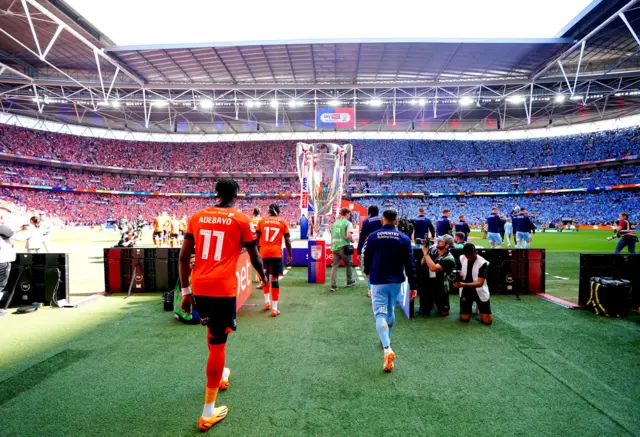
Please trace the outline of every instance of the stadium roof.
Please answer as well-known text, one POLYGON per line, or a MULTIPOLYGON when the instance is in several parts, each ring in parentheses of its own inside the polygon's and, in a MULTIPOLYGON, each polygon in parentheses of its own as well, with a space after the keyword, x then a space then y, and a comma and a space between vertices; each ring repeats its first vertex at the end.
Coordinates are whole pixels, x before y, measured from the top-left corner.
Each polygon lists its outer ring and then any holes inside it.
MULTIPOLYGON (((355 107, 357 131, 411 130, 454 131, 536 128, 550 125, 573 124, 640 113, 640 40, 636 33, 640 12, 637 1, 594 1, 554 38, 520 39, 415 39, 404 41, 382 39, 359 41, 338 40, 224 44, 188 43, 120 48, 61 0, 0 0, 0 103, 3 111, 61 122, 135 131, 208 133, 279 132, 314 132, 316 107, 342 106, 355 107)), ((536 5, 528 1, 521 12, 536 5)))

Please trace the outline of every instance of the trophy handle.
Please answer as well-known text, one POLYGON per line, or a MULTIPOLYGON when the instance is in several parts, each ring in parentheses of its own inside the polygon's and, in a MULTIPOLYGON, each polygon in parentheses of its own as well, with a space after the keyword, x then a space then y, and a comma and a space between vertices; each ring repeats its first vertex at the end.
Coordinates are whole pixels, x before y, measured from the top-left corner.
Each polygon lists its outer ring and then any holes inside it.
POLYGON ((345 151, 345 163, 344 184, 342 188, 342 192, 345 193, 347 188, 350 171, 352 163, 353 148, 353 144, 344 144, 343 147, 345 151))
POLYGON ((296 147, 296 158, 297 170, 299 178, 300 179, 302 179, 302 162, 304 154, 304 153, 309 147, 309 145, 305 143, 299 142, 296 147))

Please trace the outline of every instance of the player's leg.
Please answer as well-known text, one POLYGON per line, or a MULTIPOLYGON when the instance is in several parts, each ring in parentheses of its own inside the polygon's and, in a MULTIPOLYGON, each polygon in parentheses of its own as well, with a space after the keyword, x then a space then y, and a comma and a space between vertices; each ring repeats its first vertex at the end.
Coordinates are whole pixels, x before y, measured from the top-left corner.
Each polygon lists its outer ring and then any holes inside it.
POLYGON ((273 273, 272 274, 272 269, 269 258, 265 258, 263 261, 265 270, 266 282, 262 289, 265 302, 265 306, 264 307, 265 311, 272 310, 271 299, 271 286, 270 281, 272 277, 273 273))
POLYGON ((153 242, 154 246, 157 246, 157 235, 158 233, 154 231, 152 235, 153 242))
POLYGON ((391 371, 393 367, 393 362, 395 359, 395 355, 390 346, 390 339, 389 328, 387 319, 388 311, 388 307, 390 299, 390 291, 392 287, 389 287, 389 284, 374 284, 372 291, 372 305, 376 323, 376 328, 382 345, 384 350, 384 357, 383 370, 387 372, 391 371))
POLYGON ((460 298, 460 320, 464 322, 469 322, 471 318, 472 312, 473 301, 473 296, 470 295, 471 292, 474 292, 474 290, 470 290, 466 288, 463 288, 460 298))
POLYGON ((236 330, 235 297, 216 298, 201 296, 196 296, 195 300, 197 309, 207 325, 207 338, 209 353, 206 368, 206 375, 207 379, 203 411, 199 421, 199 430, 206 431, 226 417, 228 411, 227 406, 215 407, 218 393, 223 386, 225 373, 227 378, 225 388, 228 387, 229 370, 225 372, 226 346, 228 334, 236 330))
POLYGON ((271 285, 272 309, 271 313, 272 317, 277 317, 280 313, 278 308, 279 294, 280 294, 279 279, 280 276, 283 272, 283 267, 282 258, 271 258, 270 261, 272 274, 270 275, 271 285))
POLYGON ((391 285, 397 285, 397 287, 390 287, 389 298, 387 310, 387 321, 389 332, 389 338, 391 338, 392 332, 393 327, 395 323, 395 305, 398 298, 401 292, 401 284, 388 284, 391 285))

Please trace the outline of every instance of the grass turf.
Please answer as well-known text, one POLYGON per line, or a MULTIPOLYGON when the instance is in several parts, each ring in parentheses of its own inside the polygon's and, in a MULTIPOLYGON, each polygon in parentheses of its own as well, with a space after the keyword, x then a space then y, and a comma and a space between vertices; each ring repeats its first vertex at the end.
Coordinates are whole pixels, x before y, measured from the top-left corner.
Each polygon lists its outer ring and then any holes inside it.
MULTIPOLYGON (((282 279, 281 316, 274 320, 258 309, 263 298, 255 291, 249 306, 239 311, 239 332, 230 336, 228 362, 232 370, 231 389, 220 396, 218 404, 230 405, 230 417, 210 431, 210 435, 249 436, 465 435, 546 436, 631 436, 640 435, 640 327, 631 320, 610 320, 580 311, 571 311, 527 295, 519 302, 508 296, 493 296, 494 326, 484 327, 475 319, 469 325, 459 323, 455 317, 406 320, 400 311, 392 342, 399 358, 393 374, 382 374, 382 356, 364 284, 329 295, 326 287, 306 284, 306 268, 295 268, 282 279)), ((195 435, 204 389, 205 333, 202 327, 180 325, 162 310, 160 295, 139 295, 126 301, 120 296, 107 297, 77 309, 45 309, 23 316, 11 315, 0 318, 0 398, 1 436, 195 435)), ((602 240, 610 233, 583 232, 576 234, 540 234, 534 238, 534 247, 548 247, 547 270, 571 280, 548 281, 549 291, 577 295, 577 254, 585 238, 589 239, 586 249, 611 252, 612 244, 602 240)), ((78 231, 73 235, 55 235, 54 243, 64 248, 72 242, 72 300, 102 288, 101 248, 111 235, 78 231)), ((457 314, 457 299, 452 299, 452 314, 457 314)))

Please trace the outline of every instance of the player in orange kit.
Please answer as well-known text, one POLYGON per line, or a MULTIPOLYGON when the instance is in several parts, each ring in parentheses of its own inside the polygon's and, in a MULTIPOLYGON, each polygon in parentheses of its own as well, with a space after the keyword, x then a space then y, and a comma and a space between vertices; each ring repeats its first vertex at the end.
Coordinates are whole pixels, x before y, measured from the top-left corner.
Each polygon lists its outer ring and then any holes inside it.
POLYGON ((178 244, 181 245, 184 239, 184 236, 186 232, 187 224, 187 217, 183 216, 181 220, 179 221, 178 244))
MULTIPOLYGON (((253 217, 251 217, 251 222, 254 227, 254 229, 257 229, 258 225, 262 218, 260 215, 261 211, 259 207, 255 207, 253 211, 253 217)), ((255 279, 256 282, 260 282, 260 280, 258 275, 256 272, 255 279)), ((260 289, 262 288, 260 285, 256 288, 260 289)))
POLYGON ((169 222, 169 235, 170 247, 174 248, 174 243, 178 242, 179 234, 179 229, 180 223, 174 215, 169 222))
POLYGON ((153 241, 154 245, 158 246, 158 239, 161 246, 162 244, 164 228, 164 220, 161 212, 158 212, 157 216, 153 220, 153 241))
POLYGON ((226 179, 218 182, 215 187, 218 204, 199 211, 190 218, 179 258, 179 269, 182 292, 182 310, 187 312, 193 303, 200 316, 203 324, 207 326, 209 354, 206 367, 207 379, 203 412, 199 420, 199 430, 206 431, 226 417, 228 410, 227 406, 215 407, 218 391, 228 388, 230 372, 225 366, 227 336, 236 329, 236 301, 238 282, 236 271, 236 266, 243 247, 247 249, 252 264, 265 284, 266 279, 262 262, 257 247, 256 235, 251 227, 249 217, 234 207, 239 187, 235 180, 226 179), (190 259, 194 252, 196 257, 194 270, 190 273, 190 259), (189 287, 190 274, 192 293, 189 287))
POLYGON ((280 288, 279 287, 279 277, 283 272, 283 257, 282 244, 283 238, 288 254, 288 260, 287 264, 290 265, 292 258, 292 250, 288 225, 285 219, 279 217, 280 207, 276 204, 269 205, 269 215, 261 220, 258 226, 257 233, 260 249, 260 253, 264 263, 267 276, 267 282, 263 289, 265 300, 265 310, 271 309, 271 314, 274 318, 279 315, 278 304, 280 288))

